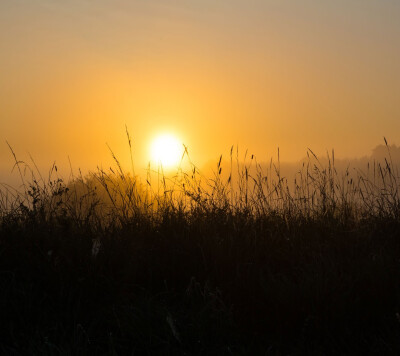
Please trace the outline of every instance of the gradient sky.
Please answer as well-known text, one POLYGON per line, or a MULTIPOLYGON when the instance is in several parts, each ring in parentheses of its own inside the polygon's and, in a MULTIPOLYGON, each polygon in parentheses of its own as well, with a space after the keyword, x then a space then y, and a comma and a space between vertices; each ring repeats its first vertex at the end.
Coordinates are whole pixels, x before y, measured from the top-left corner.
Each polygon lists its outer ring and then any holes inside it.
POLYGON ((6 139, 23 158, 29 151, 41 165, 50 165, 54 160, 65 164, 68 155, 75 166, 90 167, 109 161, 106 141, 124 162, 129 156, 124 125, 128 126, 133 138, 136 164, 143 167, 148 157, 150 141, 157 133, 173 132, 187 144, 194 160, 201 164, 229 150, 232 144, 238 144, 266 161, 279 145, 284 160, 297 160, 304 156, 308 146, 321 153, 333 147, 341 157, 365 156, 386 136, 391 143, 400 143, 400 0, 173 0, 109 0, 0 0, 0 169, 12 167, 6 139))

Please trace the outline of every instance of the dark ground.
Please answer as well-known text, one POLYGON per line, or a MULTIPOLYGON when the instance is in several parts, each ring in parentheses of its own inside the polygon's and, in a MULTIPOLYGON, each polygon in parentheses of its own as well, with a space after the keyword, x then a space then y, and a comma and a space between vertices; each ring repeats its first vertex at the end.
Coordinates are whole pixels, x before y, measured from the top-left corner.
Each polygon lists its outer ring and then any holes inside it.
POLYGON ((294 219, 287 221, 283 217, 271 215, 259 218, 217 210, 187 214, 166 211, 157 223, 143 218, 131 219, 129 223, 97 230, 90 225, 62 216, 47 220, 32 212, 10 215, 3 218, 0 229, 0 353, 6 355, 217 355, 400 354, 400 219, 382 217, 345 223, 332 218, 294 219), (100 248, 96 257, 92 253, 94 239, 100 241, 100 248))

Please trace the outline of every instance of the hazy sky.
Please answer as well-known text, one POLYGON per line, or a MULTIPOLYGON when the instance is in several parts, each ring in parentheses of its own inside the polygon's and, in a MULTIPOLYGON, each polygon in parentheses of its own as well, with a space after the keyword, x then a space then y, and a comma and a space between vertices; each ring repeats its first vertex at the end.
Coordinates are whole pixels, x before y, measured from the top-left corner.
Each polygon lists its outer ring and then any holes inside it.
POLYGON ((49 164, 54 160, 65 163, 68 155, 76 166, 89 166, 108 161, 107 141, 123 161, 129 158, 123 125, 127 124, 133 137, 136 163, 141 167, 148 158, 148 148, 151 140, 157 133, 168 131, 176 134, 188 145, 194 160, 201 164, 229 150, 231 144, 238 144, 265 159, 279 146, 284 160, 294 160, 303 157, 307 146, 322 154, 327 149, 335 148, 339 156, 353 157, 365 155, 386 136, 393 143, 400 144, 400 0, 177 0, 173 1, 161 0, 0 0, 0 149, 1 169, 11 168, 6 139, 22 157, 29 151, 40 164, 49 164))

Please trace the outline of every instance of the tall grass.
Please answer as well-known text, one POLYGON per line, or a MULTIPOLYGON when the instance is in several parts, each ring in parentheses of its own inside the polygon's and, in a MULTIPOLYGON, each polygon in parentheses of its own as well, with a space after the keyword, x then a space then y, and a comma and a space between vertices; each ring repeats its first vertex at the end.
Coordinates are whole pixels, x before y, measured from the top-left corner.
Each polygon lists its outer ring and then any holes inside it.
MULTIPOLYGON (((212 177, 207 177, 192 163, 186 148, 181 162, 186 158, 190 165, 185 171, 179 166, 174 174, 165 174, 160 166, 155 172, 149 166, 145 180, 135 175, 132 161, 131 173, 125 170, 110 148, 116 166, 106 171, 100 168, 83 177, 81 171, 77 176, 71 171, 72 179, 66 182, 58 176, 55 163, 51 168, 47 176, 43 177, 32 159, 34 169, 18 159, 11 148, 21 180, 21 190, 4 185, 0 191, 1 197, 0 201, 1 213, 3 217, 24 212, 34 213, 39 211, 47 217, 56 216, 62 211, 63 215, 81 222, 94 219, 97 224, 101 220, 103 225, 110 220, 114 223, 116 219, 122 224, 128 222, 136 217, 161 217, 165 210, 180 211, 189 215, 194 212, 222 210, 230 214, 247 214, 255 218, 276 215, 288 220, 293 219, 316 219, 327 217, 355 222, 373 216, 399 218, 399 173, 391 158, 389 146, 385 140, 388 151, 384 162, 370 162, 363 170, 359 168, 352 170, 350 166, 343 172, 338 172, 335 167, 334 151, 322 164, 310 148, 307 153, 308 160, 303 163, 292 180, 281 175, 279 159, 275 164, 271 159, 269 167, 261 166, 253 155, 248 159, 247 151, 240 162, 238 147, 235 156, 233 146, 230 153, 230 171, 226 174, 222 175, 222 155, 212 177)), ((127 131, 129 145, 131 149, 131 139, 127 131)))
MULTIPOLYGON (((386 160, 369 164, 365 170, 348 168, 340 173, 335 167, 334 151, 323 162, 309 149, 305 161, 292 179, 282 176, 279 160, 264 166, 246 152, 242 158, 237 148, 232 147, 227 162, 221 156, 211 177, 203 174, 191 161, 186 147, 182 160, 189 162, 189 169, 178 168, 174 174, 165 174, 160 166, 155 173, 150 167, 145 178, 135 175, 134 164, 127 172, 111 150, 115 165, 107 170, 100 168, 86 175, 72 173, 69 182, 58 176, 57 166, 53 165, 47 175, 42 175, 34 163, 30 166, 18 160, 11 148, 22 181, 19 189, 3 185, 0 191, 0 315, 0 352, 7 354, 300 354, 379 352, 396 352, 400 350, 399 305, 400 256, 399 173, 389 151, 386 160)), ((130 135, 127 131, 129 147, 132 151, 130 135)))

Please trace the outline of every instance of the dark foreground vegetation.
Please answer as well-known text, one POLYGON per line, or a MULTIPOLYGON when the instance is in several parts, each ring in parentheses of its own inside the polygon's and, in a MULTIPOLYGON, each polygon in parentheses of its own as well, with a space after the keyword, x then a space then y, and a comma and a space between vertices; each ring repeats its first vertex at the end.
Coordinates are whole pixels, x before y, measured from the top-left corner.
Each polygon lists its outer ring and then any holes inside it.
POLYGON ((389 160, 367 167, 365 172, 335 172, 333 156, 324 168, 310 152, 308 164, 303 167, 293 184, 279 175, 279 168, 272 165, 270 171, 263 173, 251 156, 244 165, 233 165, 228 177, 223 179, 218 166, 214 178, 205 180, 193 165, 189 173, 180 171, 170 179, 163 177, 156 183, 144 179, 142 184, 131 174, 125 174, 116 159, 116 168, 107 172, 99 170, 86 177, 77 176, 68 185, 56 177, 55 166, 46 180, 37 171, 27 182, 19 162, 23 184, 19 192, 4 186, 1 194, 0 231, 0 353, 6 355, 217 355, 400 354, 400 206, 398 174, 389 160))

